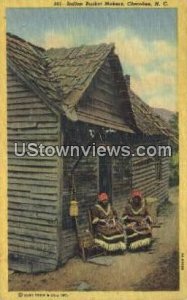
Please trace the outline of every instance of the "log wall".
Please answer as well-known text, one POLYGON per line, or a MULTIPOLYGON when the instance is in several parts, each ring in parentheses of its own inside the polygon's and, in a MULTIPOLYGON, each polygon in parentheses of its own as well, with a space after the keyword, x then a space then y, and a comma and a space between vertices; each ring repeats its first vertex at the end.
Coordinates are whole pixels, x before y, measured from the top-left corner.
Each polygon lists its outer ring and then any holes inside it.
POLYGON ((127 123, 124 106, 126 100, 120 93, 120 84, 115 77, 114 71, 111 67, 109 60, 106 61, 101 68, 91 84, 87 92, 81 100, 77 108, 78 117, 81 121, 108 127, 123 131, 129 130, 131 131, 127 123))
POLYGON ((156 169, 156 162, 154 158, 133 158, 132 161, 132 171, 133 175, 132 184, 133 189, 138 189, 142 191, 145 196, 156 197, 160 200, 158 201, 163 201, 167 199, 168 198, 169 182, 169 158, 165 157, 164 157, 162 158, 161 159, 161 179, 157 178, 156 169))
POLYGON ((36 272, 52 270, 56 268, 58 261, 58 249, 59 245, 58 236, 59 219, 58 221, 59 209, 59 159, 56 157, 41 157, 37 155, 36 157, 30 157, 26 155, 23 157, 16 157, 14 150, 14 143, 18 142, 20 151, 22 142, 28 143, 31 142, 46 145, 58 145, 59 141, 59 128, 57 116, 30 90, 21 82, 10 69, 8 72, 7 90, 8 94, 8 175, 8 214, 9 268, 26 272, 36 272))
MULTIPOLYGON (((8 206, 9 236, 9 267, 13 269, 28 272, 34 272, 47 271, 55 269, 59 261, 62 263, 75 254, 77 243, 74 224, 69 214, 69 206, 71 198, 71 175, 72 166, 78 158, 64 157, 63 160, 56 157, 16 157, 14 153, 14 143, 18 141, 20 152, 22 148, 20 144, 30 142, 47 145, 58 145, 62 139, 64 135, 61 131, 57 115, 53 112, 9 70, 8 75, 8 194, 9 202, 8 206)), ((131 189, 139 189, 147 196, 157 196, 161 201, 168 197, 169 158, 161 159, 161 167, 162 175, 159 180, 156 176, 155 159, 135 158, 128 158, 118 157, 112 159, 112 203, 120 216, 126 203, 130 196, 131 189)), ((121 108, 122 101, 108 61, 101 69, 88 94, 81 100, 77 115, 82 116, 82 121, 110 127, 125 130, 126 126, 125 117, 121 108)), ((77 199, 79 203, 78 228, 81 236, 88 228, 88 209, 95 204, 97 194, 99 190, 99 177, 98 158, 89 156, 81 159, 75 171, 75 182, 77 190, 77 199)), ((87 138, 77 130, 78 124, 75 125, 73 140, 78 144, 87 144, 87 138), (80 139, 84 139, 84 143, 80 139)), ((67 127, 66 135, 71 135, 71 129, 67 127)))

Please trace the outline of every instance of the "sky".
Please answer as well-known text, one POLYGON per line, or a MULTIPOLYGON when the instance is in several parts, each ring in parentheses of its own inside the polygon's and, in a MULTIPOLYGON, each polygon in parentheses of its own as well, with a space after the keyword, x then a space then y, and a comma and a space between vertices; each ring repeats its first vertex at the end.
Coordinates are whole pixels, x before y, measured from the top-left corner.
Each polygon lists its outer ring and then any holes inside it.
POLYGON ((7 31, 17 35, 30 42, 43 47, 47 49, 53 47, 72 47, 86 44, 115 43, 115 51, 119 56, 123 69, 124 74, 129 74, 131 77, 131 88, 147 103, 153 107, 165 108, 173 111, 177 110, 176 96, 177 66, 177 13, 176 9, 132 9, 74 8, 15 8, 9 8, 6 13, 7 27, 7 31))

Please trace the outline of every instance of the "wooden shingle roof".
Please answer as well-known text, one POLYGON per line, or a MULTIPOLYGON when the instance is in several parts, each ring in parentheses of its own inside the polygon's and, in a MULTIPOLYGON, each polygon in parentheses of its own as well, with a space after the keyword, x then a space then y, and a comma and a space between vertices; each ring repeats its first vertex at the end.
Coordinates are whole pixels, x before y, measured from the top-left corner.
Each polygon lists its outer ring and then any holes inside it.
MULTIPOLYGON (((84 93, 91 83, 93 79, 109 55, 111 60, 114 60, 115 64, 119 70, 114 71, 120 74, 119 80, 122 84, 126 83, 122 71, 119 58, 114 54, 114 44, 102 44, 91 46, 82 46, 74 48, 63 48, 46 50, 36 46, 8 32, 7 37, 7 52, 8 64, 21 80, 25 81, 29 85, 31 89, 57 109, 71 119, 76 120, 76 106, 84 93)), ((127 110, 128 107, 128 112, 135 124, 137 130, 147 135, 162 135, 171 136, 171 133, 166 123, 159 116, 155 115, 151 108, 138 97, 133 91, 129 89, 128 93, 124 95, 127 110)), ((129 128, 133 125, 129 123, 129 128)))
POLYGON ((68 48, 53 49, 47 50, 47 54, 51 59, 49 64, 51 71, 55 73, 60 81, 63 89, 64 98, 64 102, 69 104, 70 102, 75 105, 77 102, 80 95, 89 85, 92 79, 103 63, 110 52, 114 49, 114 45, 103 44, 95 46, 81 46, 81 47, 66 49, 68 48), (72 93, 77 94, 79 97, 72 97, 72 93))
POLYGON ((94 46, 84 46, 67 49, 65 48, 45 50, 30 43, 12 34, 8 33, 7 36, 8 64, 22 80, 27 82, 27 83, 34 91, 47 100, 59 111, 66 114, 67 117, 73 120, 77 120, 76 106, 84 92, 89 86, 92 80, 110 52, 114 49, 114 45, 102 44, 94 46))
POLYGON ((130 89, 129 88, 129 93, 133 114, 136 124, 136 125, 141 132, 146 135, 160 135, 169 136, 172 140, 173 142, 177 143, 175 136, 171 129, 170 129, 168 125, 161 117, 154 113, 153 109, 147 104, 130 89))
POLYGON ((7 54, 8 64, 11 68, 21 80, 25 81, 34 91, 42 97, 51 102, 54 106, 59 107, 60 103, 63 98, 62 92, 58 88, 58 81, 55 75, 51 71, 50 73, 48 67, 50 58, 46 59, 46 54, 45 50, 30 43, 18 37, 8 33, 7 36, 7 54))

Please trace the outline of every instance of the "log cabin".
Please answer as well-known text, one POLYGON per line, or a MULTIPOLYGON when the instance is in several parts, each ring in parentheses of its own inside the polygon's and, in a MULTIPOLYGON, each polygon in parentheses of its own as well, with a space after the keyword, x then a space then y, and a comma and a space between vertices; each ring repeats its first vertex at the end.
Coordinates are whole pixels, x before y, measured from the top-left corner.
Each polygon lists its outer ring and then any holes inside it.
POLYGON ((73 171, 79 209, 78 222, 81 233, 88 228, 88 220, 87 211, 95 203, 98 192, 103 190, 109 193, 111 201, 119 214, 128 200, 132 189, 136 188, 141 189, 145 196, 157 197, 161 202, 168 198, 169 158, 163 157, 157 159, 149 157, 94 157, 90 155, 86 157, 56 156, 30 156, 16 157, 14 142, 18 143, 18 148, 20 152, 22 143, 33 143, 46 145, 87 145, 94 140, 96 145, 129 145, 134 148, 138 145, 168 145, 172 135, 166 123, 159 117, 153 113, 152 109, 133 92, 130 85, 130 76, 124 75, 119 57, 115 53, 115 48, 113 44, 105 44, 46 50, 30 43, 17 36, 7 33, 7 65, 8 159, 8 234, 9 268, 15 270, 31 273, 51 271, 62 265, 75 254, 77 243, 76 233, 73 221, 69 214, 69 209, 72 190, 72 169, 73 171))

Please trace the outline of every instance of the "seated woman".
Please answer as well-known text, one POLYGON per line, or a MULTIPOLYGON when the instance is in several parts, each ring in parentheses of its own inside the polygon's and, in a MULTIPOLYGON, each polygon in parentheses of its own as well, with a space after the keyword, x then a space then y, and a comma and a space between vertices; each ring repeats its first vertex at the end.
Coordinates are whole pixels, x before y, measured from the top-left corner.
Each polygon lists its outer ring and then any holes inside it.
POLYGON ((110 204, 109 201, 108 195, 105 193, 100 193, 98 196, 98 203, 91 209, 92 223, 94 227, 95 237, 95 243, 102 248, 110 252, 115 251, 122 250, 122 251, 126 249, 126 247, 124 239, 124 232, 122 224, 118 221, 116 212, 110 204))
POLYGON ((145 248, 151 245, 152 239, 152 231, 151 226, 152 222, 151 218, 148 213, 145 203, 145 202, 140 191, 136 190, 132 192, 132 197, 129 203, 126 207, 122 217, 122 219, 125 225, 126 236, 127 240, 127 246, 129 250, 135 250, 143 248, 145 248))

